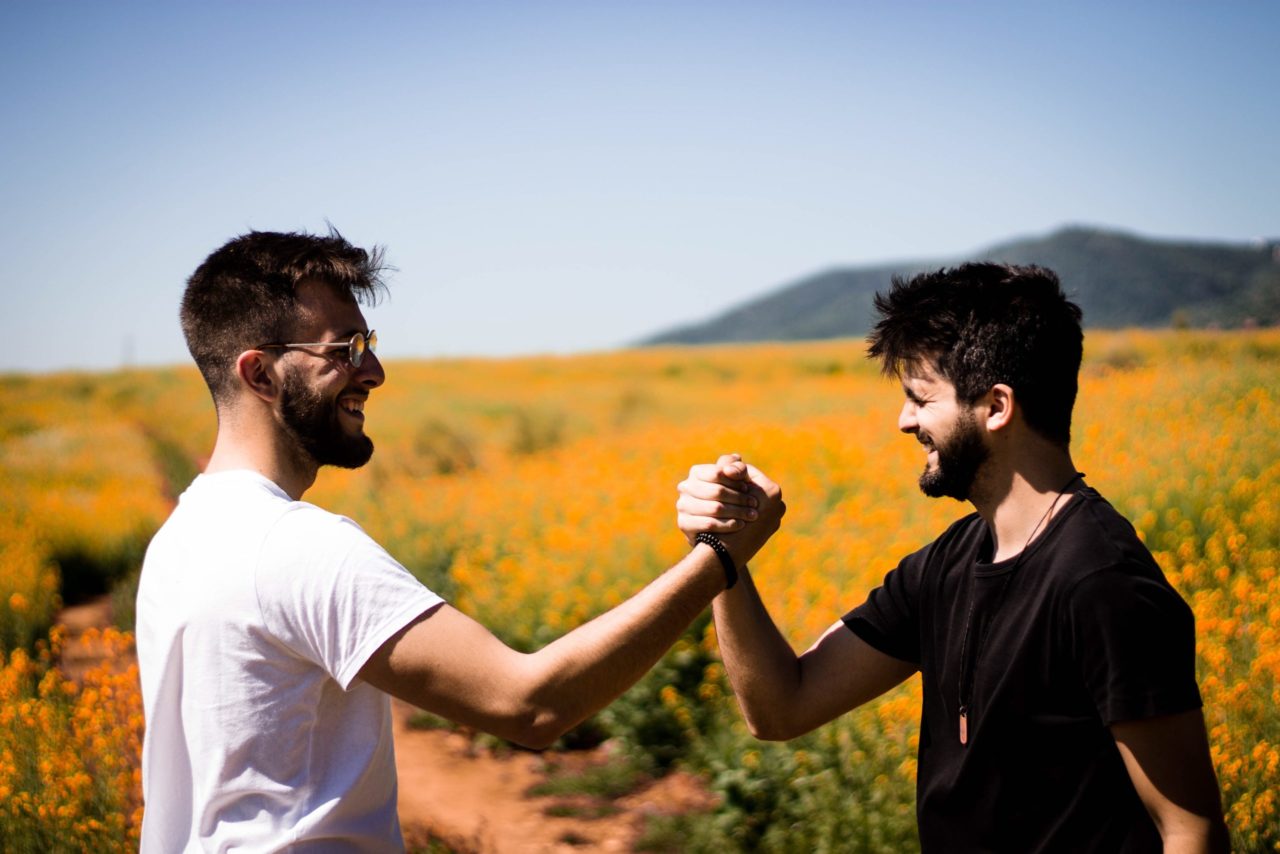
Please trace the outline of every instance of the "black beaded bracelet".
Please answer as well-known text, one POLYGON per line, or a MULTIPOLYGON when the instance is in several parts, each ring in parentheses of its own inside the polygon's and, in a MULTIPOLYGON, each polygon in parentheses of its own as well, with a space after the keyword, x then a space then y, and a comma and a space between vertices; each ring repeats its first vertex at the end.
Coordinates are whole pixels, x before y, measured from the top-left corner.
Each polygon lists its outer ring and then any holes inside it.
POLYGON ((713 549, 718 557, 723 567, 726 578, 726 590, 731 589, 736 583, 738 579, 738 572, 733 560, 727 548, 717 536, 708 532, 701 532, 695 538, 695 542, 707 545, 713 549))

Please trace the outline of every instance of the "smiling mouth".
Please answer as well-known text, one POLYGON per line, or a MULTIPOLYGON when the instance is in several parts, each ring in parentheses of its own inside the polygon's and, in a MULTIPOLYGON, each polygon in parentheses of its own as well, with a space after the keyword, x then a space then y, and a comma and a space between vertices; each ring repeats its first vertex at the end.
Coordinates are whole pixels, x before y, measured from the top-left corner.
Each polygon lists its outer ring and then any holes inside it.
POLYGON ((364 399, 356 398, 345 398, 339 402, 340 410, 353 417, 363 419, 364 399))

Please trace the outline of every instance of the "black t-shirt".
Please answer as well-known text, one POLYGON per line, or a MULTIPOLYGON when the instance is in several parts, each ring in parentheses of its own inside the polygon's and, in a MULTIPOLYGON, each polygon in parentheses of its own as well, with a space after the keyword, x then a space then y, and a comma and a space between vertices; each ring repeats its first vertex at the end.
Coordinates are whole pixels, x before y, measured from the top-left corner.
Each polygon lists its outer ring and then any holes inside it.
POLYGON ((846 626, 877 650, 920 666, 923 696, 917 783, 917 809, 922 847, 927 851, 1159 851, 1160 837, 1131 783, 1108 724, 1186 711, 1201 706, 1196 679, 1193 613, 1165 578, 1129 523, 1095 491, 1085 487, 1071 497, 1021 557, 991 564, 992 542, 986 522, 975 513, 955 523, 935 542, 904 559, 865 602, 844 617, 846 626), (973 674, 969 702, 967 746, 959 739, 960 654, 973 602, 966 656, 973 674))

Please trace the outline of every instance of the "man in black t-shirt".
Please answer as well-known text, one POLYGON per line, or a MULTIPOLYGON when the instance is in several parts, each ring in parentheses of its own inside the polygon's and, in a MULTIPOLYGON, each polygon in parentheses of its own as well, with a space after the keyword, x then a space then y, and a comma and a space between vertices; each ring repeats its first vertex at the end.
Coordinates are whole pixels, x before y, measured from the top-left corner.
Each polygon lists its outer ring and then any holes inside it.
MULTIPOLYGON (((1167 581, 1129 523, 1086 483, 1069 456, 1069 436, 1083 341, 1079 309, 1065 298, 1055 274, 1042 268, 970 264, 902 280, 875 301, 881 318, 870 339, 869 354, 902 383, 906 398, 897 426, 920 442, 927 457, 919 485, 927 495, 969 501, 976 511, 900 563, 870 595, 799 657, 776 629, 744 568, 739 583, 714 600, 715 620, 724 663, 751 730, 757 737, 782 740, 806 733, 921 672, 923 701, 919 748, 917 805, 921 842, 926 851, 1214 851, 1229 847, 1194 674, 1195 638, 1192 612, 1167 581)), ((679 522, 687 536, 710 533, 732 542, 771 480, 733 454, 695 468, 680 486, 679 522)))

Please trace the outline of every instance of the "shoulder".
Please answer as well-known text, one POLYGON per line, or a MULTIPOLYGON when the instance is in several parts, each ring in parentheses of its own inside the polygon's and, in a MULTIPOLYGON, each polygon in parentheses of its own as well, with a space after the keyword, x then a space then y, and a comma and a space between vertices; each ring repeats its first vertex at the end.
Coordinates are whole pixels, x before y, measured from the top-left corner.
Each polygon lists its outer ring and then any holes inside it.
POLYGON ((975 539, 980 540, 986 536, 988 529, 985 521, 980 514, 975 511, 968 514, 952 523, 935 542, 951 547, 960 544, 968 544, 975 539))
POLYGON ((986 521, 975 511, 955 521, 934 540, 901 560, 898 568, 912 574, 927 575, 945 574, 956 566, 969 566, 979 553, 983 543, 989 536, 986 521))
POLYGON ((1104 497, 1097 490, 1087 487, 1075 494, 1075 499, 1080 505, 1080 522, 1086 525, 1096 536, 1110 539, 1118 545, 1129 545, 1136 541, 1140 543, 1135 529, 1131 522, 1124 516, 1104 497))
POLYGON ((947 560, 958 555, 976 551, 987 536, 988 529, 985 521, 976 511, 955 521, 934 540, 906 558, 904 561, 921 561, 928 564, 938 559, 947 560))
POLYGON ((1151 626, 1154 620, 1181 631, 1193 630, 1193 616, 1190 608, 1169 582, 1131 524, 1107 501, 1091 489, 1077 496, 1081 502, 1059 538, 1053 560, 1056 574, 1066 594, 1070 622, 1079 625, 1094 625, 1100 622, 1128 625, 1136 629, 1151 626))
POLYGON ((978 513, 972 513, 952 523, 939 537, 917 550, 903 557, 895 568, 885 576, 884 586, 889 587, 897 586, 910 591, 912 596, 926 586, 939 583, 953 570, 970 565, 987 535, 986 523, 978 513))
POLYGON ((264 537, 255 564, 255 583, 261 601, 309 595, 322 599, 332 596, 336 589, 353 585, 376 583, 376 577, 389 573, 395 576, 408 575, 407 570, 353 520, 302 501, 295 501, 276 518, 264 537))
POLYGON ((963 565, 961 557, 967 549, 977 549, 985 530, 985 523, 975 512, 955 522, 934 541, 903 558, 895 569, 888 572, 880 586, 872 590, 865 601, 842 618, 846 627, 873 648, 894 658, 918 664, 921 660, 921 626, 928 621, 929 603, 939 599, 931 590, 940 587, 950 570, 963 565))
POLYGON ((268 535, 268 540, 274 543, 286 543, 291 548, 313 553, 318 552, 334 554, 335 550, 364 546, 376 546, 375 541, 351 518, 331 512, 304 501, 293 501, 275 521, 268 535))
POLYGON ((988 535, 986 523, 976 511, 956 520, 937 538, 915 551, 903 557, 886 578, 887 584, 892 578, 915 589, 926 583, 925 579, 931 579, 936 583, 957 567, 966 567, 971 564, 988 535))
POLYGON ((1094 574, 1102 572, 1164 581, 1163 574, 1131 523, 1094 489, 1086 488, 1076 494, 1062 517, 1060 529, 1053 538, 1049 557, 1059 581, 1070 587, 1078 585, 1094 574))

